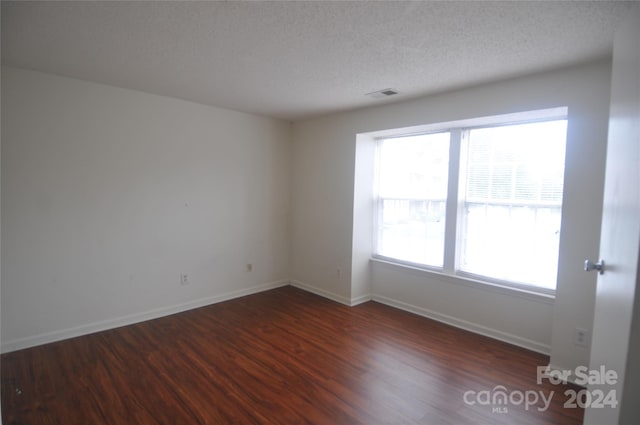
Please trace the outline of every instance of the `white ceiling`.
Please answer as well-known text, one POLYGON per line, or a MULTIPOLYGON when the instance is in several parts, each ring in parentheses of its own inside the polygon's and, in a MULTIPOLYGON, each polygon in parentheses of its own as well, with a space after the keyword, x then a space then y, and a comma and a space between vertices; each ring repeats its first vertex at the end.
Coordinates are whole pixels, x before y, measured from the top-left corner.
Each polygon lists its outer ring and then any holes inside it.
POLYGON ((630 8, 631 2, 602 1, 540 2, 448 2, 193 2, 189 1, 95 2, 88 1, 52 2, 2 1, 2 64, 31 69, 165 95, 221 107, 292 120, 386 102, 390 102, 593 60, 610 55, 614 30, 630 8), (401 93, 386 99, 372 99, 364 94, 390 87, 401 93))

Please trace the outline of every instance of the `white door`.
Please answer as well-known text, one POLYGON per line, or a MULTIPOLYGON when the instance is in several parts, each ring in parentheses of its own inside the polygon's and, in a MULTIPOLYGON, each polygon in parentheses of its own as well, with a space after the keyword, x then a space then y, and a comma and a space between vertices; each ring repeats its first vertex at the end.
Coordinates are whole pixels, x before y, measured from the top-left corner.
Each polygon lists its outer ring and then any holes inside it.
MULTIPOLYGON (((640 213, 640 7, 635 6, 632 13, 618 31, 614 47, 612 75, 611 100, 600 252, 600 256, 604 261, 604 273, 598 276, 596 302, 590 362, 590 370, 597 370, 603 365, 606 369, 615 371, 618 375, 618 381, 603 385, 590 385, 591 403, 597 402, 602 390, 606 396, 611 390, 619 403, 615 409, 609 406, 599 407, 597 403, 586 409, 584 423, 591 425, 640 424, 640 287, 639 283, 640 213)), ((611 397, 603 404, 610 405, 611 397)))

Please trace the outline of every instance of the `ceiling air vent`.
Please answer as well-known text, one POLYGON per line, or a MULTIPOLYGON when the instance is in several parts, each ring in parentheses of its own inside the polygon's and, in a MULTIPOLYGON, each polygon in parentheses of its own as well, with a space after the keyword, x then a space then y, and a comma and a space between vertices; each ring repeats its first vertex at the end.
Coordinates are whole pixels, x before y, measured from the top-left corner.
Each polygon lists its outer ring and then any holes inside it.
POLYGON ((375 99, 379 98, 382 98, 398 94, 398 90, 397 92, 396 90, 391 88, 386 88, 388 89, 385 89, 369 93, 365 95, 375 99))

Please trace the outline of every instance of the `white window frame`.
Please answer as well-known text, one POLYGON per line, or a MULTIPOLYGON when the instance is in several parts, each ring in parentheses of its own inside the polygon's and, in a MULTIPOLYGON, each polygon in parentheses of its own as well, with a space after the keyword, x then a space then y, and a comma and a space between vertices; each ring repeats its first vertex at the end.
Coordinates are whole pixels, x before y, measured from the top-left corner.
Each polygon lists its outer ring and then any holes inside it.
POLYGON ((463 196, 460 192, 461 187, 460 183, 463 142, 463 135, 471 130, 479 128, 504 126, 556 120, 568 120, 568 107, 563 107, 553 108, 443 123, 406 129, 388 130, 378 133, 375 138, 377 146, 385 139, 449 131, 450 135, 449 152, 448 185, 446 204, 444 252, 443 267, 436 267, 414 263, 377 254, 379 227, 381 214, 380 199, 378 195, 379 178, 378 171, 380 150, 377 149, 374 181, 375 189, 373 243, 373 259, 397 265, 455 277, 477 283, 551 296, 555 295, 555 289, 545 288, 540 286, 508 281, 462 271, 457 269, 460 245, 457 237, 461 230, 461 224, 463 196))
MULTIPOLYGON (((376 173, 375 172, 376 200, 374 225, 375 227, 373 240, 374 242, 374 257, 388 261, 429 270, 442 271, 443 267, 411 262, 407 260, 403 260, 378 254, 376 254, 380 233, 380 224, 382 220, 382 205, 385 200, 398 199, 396 198, 388 198, 379 196, 380 156, 381 151, 380 146, 383 140, 391 138, 400 138, 426 135, 450 132, 450 129, 441 129, 434 131, 428 131, 408 134, 404 133, 398 136, 394 135, 389 137, 380 138, 376 138, 376 163, 375 165, 376 173)), ((449 211, 448 199, 449 199, 451 185, 448 181, 448 190, 446 199, 441 200, 431 199, 425 201, 445 202, 445 212, 449 211)), ((450 133, 449 148, 449 155, 451 154, 451 135, 450 133)), ((446 226, 447 219, 445 219, 445 245, 447 232, 446 226)), ((449 164, 448 168, 450 168, 451 158, 449 157, 449 164)), ((450 177, 450 170, 448 170, 448 177, 450 177)), ((446 259, 446 251, 444 256, 446 259)))

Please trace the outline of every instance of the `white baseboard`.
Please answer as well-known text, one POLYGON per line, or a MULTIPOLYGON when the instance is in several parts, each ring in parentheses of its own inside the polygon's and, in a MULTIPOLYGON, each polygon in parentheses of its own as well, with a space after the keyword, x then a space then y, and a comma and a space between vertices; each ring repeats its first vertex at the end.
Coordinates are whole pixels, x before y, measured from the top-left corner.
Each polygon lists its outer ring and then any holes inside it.
POLYGON ((546 355, 550 355, 550 346, 542 343, 467 321, 458 318, 406 303, 390 298, 378 295, 366 295, 351 299, 336 294, 296 280, 291 280, 290 285, 348 306, 354 306, 371 300, 425 317, 459 328, 528 349, 546 355))
MULTIPOLYGON (((460 319, 379 295, 366 295, 354 298, 348 298, 296 280, 282 280, 187 302, 134 314, 80 326, 2 342, 1 352, 5 353, 102 331, 137 323, 217 303, 240 297, 290 285, 309 292, 348 306, 354 306, 372 300, 447 324, 544 354, 549 355, 551 346, 460 319)), ((555 368, 549 364, 550 369, 555 368)))
POLYGON ((371 300, 393 307, 416 314, 459 328, 505 342, 547 355, 550 355, 550 346, 545 344, 487 327, 451 316, 440 313, 421 307, 416 306, 400 301, 386 297, 374 294, 371 300))
POLYGON ((364 295, 359 297, 353 298, 351 299, 350 306, 355 306, 372 300, 372 296, 370 295, 364 295))
POLYGON ((351 299, 316 287, 296 280, 291 280, 290 285, 311 293, 315 294, 334 301, 348 306, 353 306, 351 299))
POLYGON ((116 318, 46 333, 33 336, 4 341, 1 347, 1 352, 5 353, 80 336, 154 319, 236 298, 261 292, 289 285, 289 280, 282 280, 226 293, 210 297, 206 297, 183 303, 116 318))

